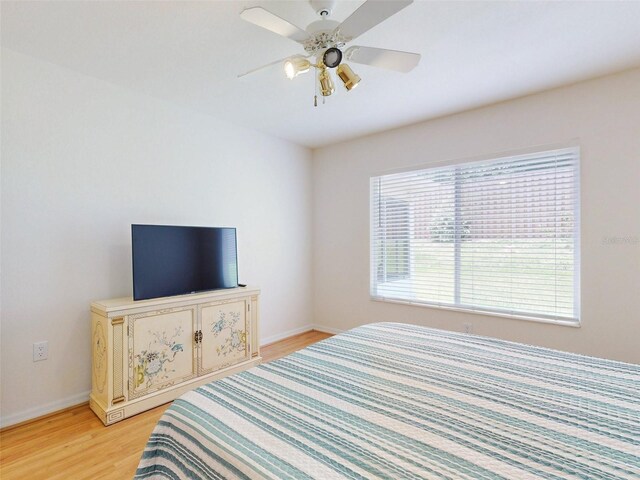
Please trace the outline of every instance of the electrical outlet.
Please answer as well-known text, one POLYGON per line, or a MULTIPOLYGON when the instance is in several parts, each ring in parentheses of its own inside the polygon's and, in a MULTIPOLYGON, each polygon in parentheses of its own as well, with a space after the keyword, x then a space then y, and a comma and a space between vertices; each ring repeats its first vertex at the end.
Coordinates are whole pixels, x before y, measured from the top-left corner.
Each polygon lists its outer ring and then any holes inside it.
POLYGON ((469 334, 471 334, 473 331, 473 327, 472 323, 463 323, 464 333, 469 334))
POLYGON ((33 362, 46 360, 48 357, 48 341, 43 341, 41 342, 37 342, 33 344, 33 362))

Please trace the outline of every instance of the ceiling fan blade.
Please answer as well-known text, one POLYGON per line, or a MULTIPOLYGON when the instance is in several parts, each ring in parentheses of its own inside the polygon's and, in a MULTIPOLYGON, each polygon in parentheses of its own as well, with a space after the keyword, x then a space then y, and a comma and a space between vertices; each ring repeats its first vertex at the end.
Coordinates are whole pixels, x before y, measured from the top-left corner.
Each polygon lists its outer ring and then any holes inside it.
POLYGON ((404 8, 413 3, 413 0, 367 0, 336 28, 340 34, 350 40, 354 39, 393 15, 404 8))
POLYGON ((409 72, 420 62, 421 54, 406 52, 369 47, 359 46, 352 46, 345 51, 344 55, 347 60, 353 62, 397 71, 405 73, 409 72))
POLYGON ((305 55, 307 56, 299 55, 292 55, 259 67, 253 69, 238 75, 237 78, 240 78, 257 72, 279 64, 284 68, 284 64, 288 59, 295 58, 308 58, 312 55, 305 55))
POLYGON ((240 16, 243 20, 300 43, 302 43, 309 38, 308 33, 284 19, 271 12, 260 7, 252 7, 242 11, 240 16))
POLYGON ((261 70, 266 69, 275 65, 279 64, 284 65, 284 63, 290 56, 284 58, 253 69, 238 75, 237 78, 240 78, 257 72, 261 70))

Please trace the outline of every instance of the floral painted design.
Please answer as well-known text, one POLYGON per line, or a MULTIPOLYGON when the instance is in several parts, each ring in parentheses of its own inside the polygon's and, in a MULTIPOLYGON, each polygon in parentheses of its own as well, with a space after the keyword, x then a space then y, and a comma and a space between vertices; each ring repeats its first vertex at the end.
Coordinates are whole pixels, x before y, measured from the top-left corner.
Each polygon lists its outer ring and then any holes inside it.
POLYGON ((226 335, 226 340, 220 345, 216 347, 217 356, 227 356, 234 352, 244 352, 246 348, 246 330, 236 327, 241 317, 240 312, 226 312, 220 311, 217 322, 213 323, 211 331, 216 337, 225 331, 226 335))
POLYGON ((106 384, 107 372, 107 346, 102 325, 98 321, 94 335, 94 354, 93 358, 94 364, 94 369, 95 383, 99 392, 102 393, 106 384))
POLYGON ((135 383, 137 387, 144 384, 146 388, 150 387, 153 383, 162 380, 168 379, 175 370, 170 367, 179 352, 183 352, 183 345, 175 340, 183 334, 182 326, 175 328, 173 335, 168 336, 166 332, 148 332, 155 340, 149 344, 148 348, 135 355, 137 363, 136 368, 136 378, 135 383))

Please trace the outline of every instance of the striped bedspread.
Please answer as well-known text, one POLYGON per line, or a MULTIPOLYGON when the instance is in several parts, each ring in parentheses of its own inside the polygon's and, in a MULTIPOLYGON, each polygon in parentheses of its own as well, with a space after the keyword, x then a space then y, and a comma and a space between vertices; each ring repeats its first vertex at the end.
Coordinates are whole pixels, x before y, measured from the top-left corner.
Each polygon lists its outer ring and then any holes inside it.
POLYGON ((209 384, 183 395, 167 410, 152 433, 136 473, 136 478, 351 479, 385 478, 392 479, 640 479, 640 366, 632 365, 492 339, 394 323, 379 323, 363 326, 321 342, 286 357, 209 384))

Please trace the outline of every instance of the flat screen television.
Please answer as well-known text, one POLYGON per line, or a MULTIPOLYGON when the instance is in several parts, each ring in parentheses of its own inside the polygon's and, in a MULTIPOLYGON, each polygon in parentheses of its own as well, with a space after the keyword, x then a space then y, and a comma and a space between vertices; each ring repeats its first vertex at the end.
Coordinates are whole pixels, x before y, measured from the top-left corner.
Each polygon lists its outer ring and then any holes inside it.
POLYGON ((220 289, 238 287, 236 228, 226 228, 149 225, 131 225, 132 236, 133 300, 140 300, 220 289))

